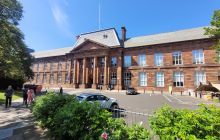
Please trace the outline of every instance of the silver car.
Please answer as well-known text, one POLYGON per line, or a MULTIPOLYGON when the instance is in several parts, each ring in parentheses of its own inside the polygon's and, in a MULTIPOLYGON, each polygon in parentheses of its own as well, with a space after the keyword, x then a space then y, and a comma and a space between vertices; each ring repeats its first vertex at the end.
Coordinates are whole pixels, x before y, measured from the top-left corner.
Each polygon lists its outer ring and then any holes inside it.
POLYGON ((80 102, 85 101, 94 102, 96 101, 100 103, 101 108, 107 109, 113 111, 114 109, 118 109, 119 107, 117 100, 113 98, 109 98, 105 96, 98 93, 83 93, 78 96, 77 97, 77 98, 80 102))

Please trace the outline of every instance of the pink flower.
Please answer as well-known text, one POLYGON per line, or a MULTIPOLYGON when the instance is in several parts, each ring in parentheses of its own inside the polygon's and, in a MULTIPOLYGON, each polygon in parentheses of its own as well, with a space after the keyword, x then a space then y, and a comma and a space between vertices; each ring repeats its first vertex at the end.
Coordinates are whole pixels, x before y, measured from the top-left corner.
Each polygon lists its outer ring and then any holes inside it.
POLYGON ((104 140, 108 140, 107 139, 108 136, 106 132, 103 132, 101 136, 104 140))

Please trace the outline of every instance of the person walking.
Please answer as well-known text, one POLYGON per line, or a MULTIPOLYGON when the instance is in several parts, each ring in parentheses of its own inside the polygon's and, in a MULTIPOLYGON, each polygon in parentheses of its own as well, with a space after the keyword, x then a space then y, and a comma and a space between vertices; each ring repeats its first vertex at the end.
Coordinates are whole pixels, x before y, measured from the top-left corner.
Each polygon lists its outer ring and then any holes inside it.
POLYGON ((59 94, 62 95, 63 93, 63 89, 61 85, 59 94))
POLYGON ((28 104, 31 104, 33 100, 34 96, 33 98, 34 93, 33 89, 29 88, 27 92, 27 98, 28 104))
POLYGON ((25 87, 24 86, 22 90, 23 92, 23 105, 26 105, 27 107, 27 97, 28 99, 27 88, 25 87))
POLYGON ((5 98, 6 96, 5 104, 5 108, 12 106, 11 105, 12 98, 14 91, 11 85, 9 85, 5 92, 5 98))

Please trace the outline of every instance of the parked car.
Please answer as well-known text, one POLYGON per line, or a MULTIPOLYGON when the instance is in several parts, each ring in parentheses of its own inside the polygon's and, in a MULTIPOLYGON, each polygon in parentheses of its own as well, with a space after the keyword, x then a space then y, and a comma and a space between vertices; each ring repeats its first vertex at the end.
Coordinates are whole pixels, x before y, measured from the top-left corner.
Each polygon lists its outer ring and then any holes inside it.
POLYGON ((134 88, 130 87, 128 89, 127 87, 126 94, 129 95, 134 95, 138 94, 136 90, 134 88))
POLYGON ((119 107, 117 100, 113 98, 109 98, 105 96, 98 93, 83 93, 78 96, 77 97, 77 98, 80 102, 85 101, 94 102, 96 101, 100 103, 101 108, 103 108, 111 111, 115 109, 118 109, 119 107))

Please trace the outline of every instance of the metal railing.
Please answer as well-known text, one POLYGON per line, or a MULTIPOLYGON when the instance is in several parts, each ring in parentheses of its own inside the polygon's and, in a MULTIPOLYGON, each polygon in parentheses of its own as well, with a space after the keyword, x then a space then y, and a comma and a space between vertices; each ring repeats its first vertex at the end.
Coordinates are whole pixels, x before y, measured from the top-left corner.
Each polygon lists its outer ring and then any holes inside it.
POLYGON ((136 112, 123 109, 115 109, 111 111, 114 113, 113 114, 113 118, 120 118, 124 119, 127 125, 137 124, 138 123, 145 126, 149 126, 148 122, 148 118, 153 115, 151 115, 147 113, 136 112))

